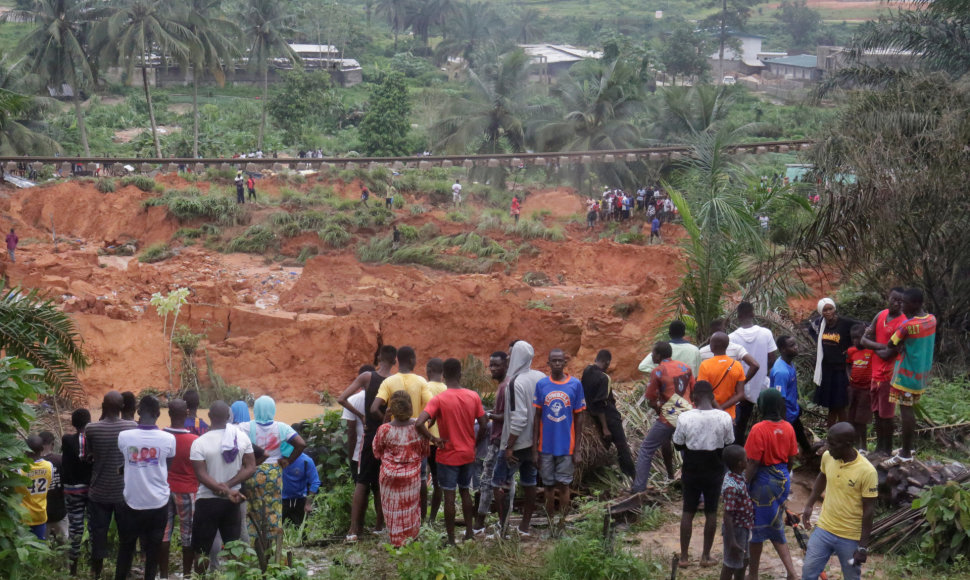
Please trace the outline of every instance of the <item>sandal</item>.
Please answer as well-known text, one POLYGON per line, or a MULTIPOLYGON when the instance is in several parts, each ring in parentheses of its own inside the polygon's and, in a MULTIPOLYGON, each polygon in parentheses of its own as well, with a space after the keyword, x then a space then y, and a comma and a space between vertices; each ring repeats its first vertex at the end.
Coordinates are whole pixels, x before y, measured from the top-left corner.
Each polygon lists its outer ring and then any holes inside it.
POLYGON ((879 465, 885 469, 886 469, 902 465, 906 463, 911 463, 914 459, 912 456, 908 457, 903 456, 898 454, 894 454, 893 456, 887 459, 879 465))
POLYGON ((355 534, 350 534, 345 537, 345 542, 348 543, 356 543, 358 540, 358 536, 355 534))

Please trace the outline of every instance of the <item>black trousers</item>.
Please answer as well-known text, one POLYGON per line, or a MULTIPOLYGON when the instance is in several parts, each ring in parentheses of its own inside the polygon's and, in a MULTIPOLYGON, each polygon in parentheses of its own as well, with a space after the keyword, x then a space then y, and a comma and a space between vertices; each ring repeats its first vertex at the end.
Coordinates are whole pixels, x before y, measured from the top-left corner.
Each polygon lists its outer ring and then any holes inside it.
POLYGON ((743 398, 737 405, 735 427, 735 444, 743 447, 746 441, 747 429, 755 408, 755 404, 743 398))
POLYGON ((140 541, 145 557, 145 580, 154 580, 158 569, 158 553, 163 537, 167 521, 168 508, 167 504, 159 508, 144 510, 135 510, 124 504, 117 513, 119 528, 119 549, 115 580, 126 580, 132 565, 136 548, 136 542, 140 541))
POLYGON ((807 453, 812 449, 804 427, 800 420, 801 410, 795 420, 790 422, 794 430, 797 442, 801 451, 807 453))
POLYGON ((629 477, 634 478, 636 474, 636 468, 622 424, 622 418, 618 410, 612 406, 607 406, 605 414, 606 422, 608 428, 613 438, 613 442, 616 447, 618 456, 618 460, 621 471, 629 477))
POLYGON ((282 499, 282 517, 284 521, 289 521, 298 526, 302 524, 306 514, 305 509, 306 501, 306 497, 301 497, 297 498, 282 499))

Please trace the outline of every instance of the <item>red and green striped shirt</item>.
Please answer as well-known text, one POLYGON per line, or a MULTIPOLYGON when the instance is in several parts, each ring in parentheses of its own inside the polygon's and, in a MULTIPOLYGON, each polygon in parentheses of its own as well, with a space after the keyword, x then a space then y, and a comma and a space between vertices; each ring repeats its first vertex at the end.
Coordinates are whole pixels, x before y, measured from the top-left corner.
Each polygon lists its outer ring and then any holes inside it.
POLYGON ((937 322, 935 317, 931 313, 926 315, 910 318, 899 327, 890 339, 890 344, 897 346, 902 345, 902 355, 895 365, 892 381, 892 386, 902 391, 920 394, 925 390, 932 366, 937 322))

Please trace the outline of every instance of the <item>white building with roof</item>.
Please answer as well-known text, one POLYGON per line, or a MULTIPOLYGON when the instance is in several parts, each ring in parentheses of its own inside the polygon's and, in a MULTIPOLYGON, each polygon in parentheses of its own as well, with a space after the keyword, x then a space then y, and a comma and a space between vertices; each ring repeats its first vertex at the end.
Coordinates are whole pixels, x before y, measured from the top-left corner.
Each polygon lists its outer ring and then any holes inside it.
POLYGON ((598 59, 603 56, 603 52, 583 49, 568 45, 546 44, 520 44, 519 46, 529 58, 539 78, 547 81, 563 73, 576 63, 588 59, 598 59))

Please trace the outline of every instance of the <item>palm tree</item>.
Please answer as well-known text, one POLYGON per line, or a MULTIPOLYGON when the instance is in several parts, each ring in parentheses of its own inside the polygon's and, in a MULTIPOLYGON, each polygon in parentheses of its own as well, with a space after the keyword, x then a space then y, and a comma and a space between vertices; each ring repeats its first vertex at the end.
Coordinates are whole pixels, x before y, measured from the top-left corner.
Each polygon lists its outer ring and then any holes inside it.
POLYGON ((27 96, 36 92, 38 76, 26 74, 22 71, 23 61, 18 61, 8 65, 7 56, 0 54, 0 88, 7 95, 5 99, 7 110, 0 119, 0 154, 21 156, 30 155, 51 155, 61 152, 61 146, 47 134, 37 129, 44 126, 44 115, 54 107, 54 100, 48 97, 27 96))
POLYGON ((232 66, 232 61, 239 53, 234 41, 242 33, 235 23, 223 17, 218 9, 222 0, 191 0, 185 18, 186 25, 198 41, 191 56, 193 83, 193 157, 199 157, 199 124, 198 85, 200 76, 206 72, 211 73, 221 87, 224 83, 225 77, 224 66, 232 66))
POLYGON ((85 156, 91 156, 80 95, 83 89, 94 84, 98 69, 92 65, 87 49, 84 27, 89 16, 88 5, 82 0, 32 0, 29 8, 10 11, 0 16, 1 21, 32 22, 37 26, 20 41, 18 51, 25 56, 25 70, 41 77, 47 85, 59 91, 64 84, 70 85, 73 91, 73 103, 81 143, 85 156))
POLYGON ((515 15, 515 21, 513 24, 513 30, 516 41, 522 44, 527 44, 536 40, 540 33, 539 21, 542 15, 538 9, 534 8, 524 8, 517 11, 515 15))
POLYGON ((96 25, 92 34, 92 44, 100 48, 100 55, 104 60, 123 66, 130 79, 136 66, 140 66, 143 88, 145 93, 156 156, 161 158, 162 154, 153 103, 149 86, 147 70, 156 58, 164 58, 164 54, 155 55, 155 51, 169 54, 182 64, 187 65, 192 54, 198 52, 197 46, 198 42, 191 30, 179 21, 178 16, 172 3, 164 0, 130 0, 129 2, 115 5, 110 15, 96 25))
POLYGON ((393 35, 393 47, 396 52, 398 43, 398 33, 406 27, 407 7, 405 0, 378 0, 376 7, 377 13, 385 15, 388 25, 391 27, 393 35))
POLYGON ((292 15, 284 10, 281 4, 273 0, 249 0, 241 15, 243 33, 250 41, 248 57, 250 70, 261 72, 263 81, 262 110, 257 142, 257 148, 262 150, 267 115, 268 87, 268 75, 269 61, 277 57, 283 57, 295 63, 299 61, 299 57, 289 46, 286 38, 295 34, 292 25, 292 15))
MULTIPOLYGON (((7 288, 4 282, 0 282, 0 347, 7 355, 23 358, 45 373, 45 381, 51 388, 56 397, 80 403, 86 402, 86 396, 78 381, 77 372, 86 368, 88 362, 81 349, 81 337, 72 319, 60 310, 52 301, 41 298, 35 289, 26 293, 19 288, 7 288)), ((4 98, 0 92, 0 110, 4 109, 4 98)))
POLYGON ((668 140, 672 137, 681 138, 690 138, 706 131, 715 124, 723 120, 734 102, 734 92, 730 86, 720 85, 695 85, 691 86, 668 87, 661 91, 659 106, 651 117, 655 120, 651 129, 657 139, 668 140))
POLYGON ((525 147, 525 133, 523 120, 539 109, 523 105, 525 99, 524 88, 528 86, 526 79, 529 64, 528 57, 522 50, 516 50, 504 56, 497 66, 484 67, 478 72, 472 69, 469 73, 476 93, 472 99, 465 98, 455 101, 449 115, 434 126, 433 132, 441 137, 435 149, 452 152, 466 152, 473 143, 475 153, 485 154, 512 151, 523 151, 525 147))
POLYGON ((449 57, 461 57, 470 66, 474 66, 473 53, 481 46, 497 37, 503 26, 503 22, 489 3, 483 2, 465 2, 456 5, 452 24, 449 28, 450 34, 437 45, 435 51, 435 58, 439 63, 445 61, 449 57))

